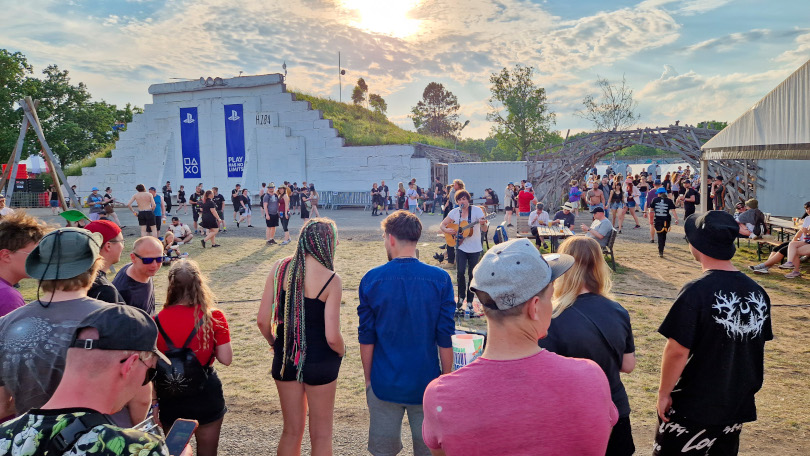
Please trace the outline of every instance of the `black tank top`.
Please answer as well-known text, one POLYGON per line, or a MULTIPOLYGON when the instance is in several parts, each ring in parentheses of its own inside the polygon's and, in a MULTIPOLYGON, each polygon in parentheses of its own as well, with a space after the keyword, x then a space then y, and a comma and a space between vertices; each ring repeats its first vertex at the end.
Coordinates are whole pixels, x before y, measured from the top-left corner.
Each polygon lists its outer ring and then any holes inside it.
POLYGON ((611 202, 622 202, 623 198, 623 193, 625 192, 621 191, 617 192, 614 189, 613 197, 612 195, 611 202))
MULTIPOLYGON (((318 299, 334 277, 336 273, 333 273, 315 298, 304 298, 304 311, 306 346, 306 352, 307 360, 312 361, 320 361, 327 358, 336 357, 337 355, 329 346, 326 338, 325 329, 325 319, 324 314, 325 302, 318 299)), ((283 304, 286 300, 286 291, 283 289, 280 295, 279 310, 279 323, 276 333, 276 338, 274 344, 274 351, 281 353, 283 348, 285 308, 283 304)))

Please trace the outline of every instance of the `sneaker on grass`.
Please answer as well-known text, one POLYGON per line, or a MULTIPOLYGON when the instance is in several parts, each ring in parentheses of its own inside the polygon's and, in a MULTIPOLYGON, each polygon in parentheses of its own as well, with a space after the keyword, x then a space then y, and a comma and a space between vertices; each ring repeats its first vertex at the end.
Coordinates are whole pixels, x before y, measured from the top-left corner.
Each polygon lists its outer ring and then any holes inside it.
POLYGON ((799 271, 793 271, 785 275, 785 278, 792 279, 801 277, 802 273, 799 271))
POLYGON ((781 269, 794 269, 794 266, 792 262, 789 261, 777 266, 781 269))
POLYGON ((749 265, 749 269, 751 269, 754 273, 763 274, 768 274, 769 272, 769 268, 763 263, 759 263, 761 264, 753 265, 749 265))

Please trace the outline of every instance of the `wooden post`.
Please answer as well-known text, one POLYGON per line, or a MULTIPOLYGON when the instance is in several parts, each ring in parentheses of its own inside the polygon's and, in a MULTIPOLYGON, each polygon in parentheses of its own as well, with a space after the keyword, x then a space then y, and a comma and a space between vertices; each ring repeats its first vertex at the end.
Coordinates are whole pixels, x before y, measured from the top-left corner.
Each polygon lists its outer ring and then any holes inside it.
POLYGON ((75 194, 70 187, 66 178, 61 168, 54 157, 45 137, 34 108, 34 104, 30 97, 26 97, 24 101, 20 102, 27 117, 40 142, 42 148, 45 153, 44 157, 49 166, 56 172, 61 181, 66 187, 72 203, 77 208, 81 207, 75 194))
MULTIPOLYGON (((25 136, 28 128, 29 123, 27 119, 23 119, 20 134, 14 151, 10 160, 11 167, 8 181, 10 185, 9 185, 7 193, 8 205, 11 206, 12 202, 12 196, 15 189, 17 173, 25 136)), ((0 181, 0 189, 1 191, 6 182, 0 181)))
POLYGON ((707 206, 708 208, 707 199, 709 197, 707 181, 708 165, 708 161, 702 158, 700 160, 700 191, 701 197, 700 201, 699 212, 703 213, 707 212, 707 206))

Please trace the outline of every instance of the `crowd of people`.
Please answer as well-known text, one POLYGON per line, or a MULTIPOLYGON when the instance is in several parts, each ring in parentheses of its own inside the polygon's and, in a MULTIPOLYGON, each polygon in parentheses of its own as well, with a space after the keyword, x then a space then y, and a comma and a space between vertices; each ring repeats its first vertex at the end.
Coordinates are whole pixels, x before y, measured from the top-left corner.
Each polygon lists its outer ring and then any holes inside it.
MULTIPOLYGON (((357 331, 369 418, 367 450, 376 456, 400 453, 403 417, 407 411, 414 455, 521 454, 629 455, 635 452, 628 395, 620 378, 635 368, 635 347, 630 316, 611 292, 611 274, 601 250, 628 210, 647 216, 661 256, 678 203, 684 206, 683 225, 690 251, 705 273, 683 287, 657 332, 667 339, 662 357, 654 454, 736 454, 743 424, 756 419, 755 395, 763 381, 765 342, 772 338, 769 297, 762 287, 731 265, 737 238, 763 230, 755 199, 736 218, 720 209, 693 215, 698 199, 688 179, 591 175, 589 184, 571 182, 569 198, 551 218, 529 182, 509 183, 504 196, 506 225, 515 217, 528 217, 533 238, 501 242, 484 252, 481 233, 488 220, 459 179, 446 186, 438 181, 426 193, 411 180, 395 206, 385 182, 373 185, 374 215, 386 215, 380 224, 388 262, 367 271, 358 286, 357 331), (456 314, 462 306, 481 314, 487 321, 487 342, 479 359, 452 372, 456 314), (456 266, 456 288, 447 272, 418 260, 417 246, 424 227, 416 214, 442 212, 441 233, 457 237, 457 248, 447 248, 448 260, 456 266), (537 228, 545 224, 575 228, 576 213, 586 207, 593 219, 551 253, 537 228), (466 221, 471 235, 459 236, 466 221), (481 394, 482 387, 497 394, 481 394)), ((226 410, 224 389, 214 365, 234 362, 228 320, 197 263, 180 255, 177 248, 197 236, 214 248, 218 231, 225 230, 224 198, 215 187, 205 191, 201 183, 189 197, 178 194, 176 215, 190 206, 194 217, 194 231, 174 216, 161 242, 158 236, 172 208, 169 181, 161 194, 140 184, 127 205, 138 218, 142 235, 131 245, 128 262, 110 280, 107 276, 127 250, 120 224, 103 216, 106 196, 90 195, 92 220, 82 227, 50 228, 23 211, 5 213, 0 222, 0 453, 33 456, 60 451, 81 455, 123 449, 144 456, 168 454, 160 435, 140 430, 139 423, 151 419, 167 431, 177 419, 196 419, 197 455, 216 455, 226 410), (165 303, 157 303, 153 278, 165 262, 170 262, 165 303), (37 298, 27 305, 14 286, 27 276, 37 280, 37 298), (188 374, 179 380, 166 372, 179 361, 188 374)), ((259 194, 268 244, 275 243, 275 228, 282 224, 285 244, 292 242, 286 221, 297 210, 304 221, 292 254, 274 263, 268 274, 257 316, 257 328, 273 351, 271 374, 279 395, 283 424, 277 454, 300 454, 307 422, 312 454, 332 454, 337 381, 347 349, 340 321, 343 284, 335 263, 339 229, 333 220, 319 217, 314 186, 263 184, 259 194)), ((809 250, 810 216, 795 240, 780 247, 767 262, 750 269, 762 274, 785 257, 792 269, 809 250)), ((251 192, 238 186, 232 190, 233 220, 251 227, 251 192)), ((723 192, 720 177, 713 195, 723 192)))

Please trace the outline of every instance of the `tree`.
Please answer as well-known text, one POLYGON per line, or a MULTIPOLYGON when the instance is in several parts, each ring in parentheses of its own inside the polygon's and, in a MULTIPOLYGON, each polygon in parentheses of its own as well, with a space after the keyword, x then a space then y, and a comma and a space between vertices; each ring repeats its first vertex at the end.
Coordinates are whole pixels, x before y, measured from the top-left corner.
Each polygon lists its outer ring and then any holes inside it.
POLYGON ((357 105, 364 105, 366 100, 366 95, 368 91, 368 87, 366 83, 363 78, 359 78, 355 87, 354 88, 351 96, 354 104, 357 105))
POLYGON ((545 89, 536 85, 532 80, 534 68, 517 64, 512 71, 504 67, 500 73, 493 73, 490 78, 491 87, 490 110, 487 119, 496 124, 493 128, 493 135, 499 140, 498 148, 504 151, 501 156, 510 154, 518 160, 524 159, 526 153, 539 148, 546 142, 550 133, 550 128, 555 122, 555 115, 548 107, 545 89))
POLYGON ((383 98, 378 94, 369 94, 369 104, 372 109, 376 112, 385 115, 387 111, 387 104, 383 98))
POLYGON ((722 121, 717 121, 713 120, 711 121, 705 121, 698 123, 697 127, 702 128, 716 130, 722 130, 728 126, 728 122, 722 121))
POLYGON ((633 90, 627 84, 624 75, 620 85, 611 84, 608 80, 597 75, 597 85, 602 93, 600 99, 588 94, 583 100, 584 109, 575 113, 577 116, 592 122, 598 131, 606 131, 623 130, 634 125, 640 118, 640 114, 635 112, 638 104, 633 98, 633 90))
POLYGON ((22 119, 22 110, 13 108, 15 103, 26 95, 34 93, 35 89, 32 85, 35 80, 27 76, 33 73, 33 68, 28 63, 24 55, 19 52, 11 53, 4 49, 0 49, 0 161, 5 164, 16 144, 22 119))
POLYGON ((456 96, 451 92, 445 89, 442 84, 435 82, 430 82, 423 92, 423 97, 411 111, 411 117, 418 133, 454 139, 461 127, 458 121, 458 111, 460 107, 456 96))

